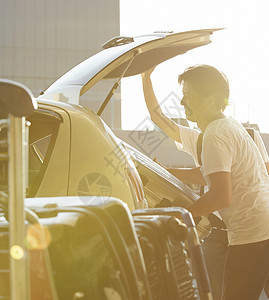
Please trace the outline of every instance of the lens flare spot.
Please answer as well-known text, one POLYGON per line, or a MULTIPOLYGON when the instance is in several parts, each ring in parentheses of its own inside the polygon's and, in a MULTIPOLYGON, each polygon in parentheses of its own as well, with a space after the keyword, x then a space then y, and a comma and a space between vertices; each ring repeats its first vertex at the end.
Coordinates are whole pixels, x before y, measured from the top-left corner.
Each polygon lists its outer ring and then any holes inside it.
POLYGON ((29 226, 28 226, 27 230, 26 241, 26 245, 28 249, 33 250, 40 250, 48 248, 49 245, 51 241, 51 235, 48 229, 45 227, 39 224, 33 224, 29 226))
POLYGON ((22 247, 18 245, 13 245, 10 249, 10 254, 12 258, 16 260, 19 260, 23 259, 24 255, 24 251, 22 247))

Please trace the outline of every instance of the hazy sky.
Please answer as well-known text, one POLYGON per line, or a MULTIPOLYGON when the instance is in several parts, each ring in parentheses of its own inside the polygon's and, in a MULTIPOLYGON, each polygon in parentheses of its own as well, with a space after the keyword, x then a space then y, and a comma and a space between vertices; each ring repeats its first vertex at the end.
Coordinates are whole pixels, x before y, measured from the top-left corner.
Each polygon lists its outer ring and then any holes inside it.
MULTIPOLYGON (((230 100, 232 104, 227 113, 242 122, 258 123, 262 132, 269 132, 269 123, 268 119, 269 107, 269 36, 268 32, 269 26, 269 0, 246 0, 242 1, 236 0, 189 0, 185 1, 169 0, 164 1, 156 0, 120 0, 121 14, 121 35, 135 36, 156 31, 181 31, 208 28, 227 28, 212 35, 212 44, 193 50, 188 53, 173 59, 157 67, 153 79, 154 88, 159 101, 163 100, 171 91, 180 92, 177 82, 177 76, 188 66, 200 63, 210 64, 218 68, 226 74, 230 82, 231 95, 230 100)), ((123 82, 122 89, 123 129, 134 129, 136 125, 148 115, 143 98, 140 78, 130 78, 131 83, 123 82)))

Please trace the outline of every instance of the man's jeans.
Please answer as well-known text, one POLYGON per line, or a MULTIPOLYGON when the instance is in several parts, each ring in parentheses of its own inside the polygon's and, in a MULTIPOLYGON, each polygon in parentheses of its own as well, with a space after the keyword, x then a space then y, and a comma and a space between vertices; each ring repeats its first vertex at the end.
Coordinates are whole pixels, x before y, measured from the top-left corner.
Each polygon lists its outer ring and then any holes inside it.
POLYGON ((223 291, 222 300, 236 300, 240 299, 249 300, 258 300, 262 291, 268 275, 269 267, 269 240, 240 245, 232 245, 228 247, 228 251, 226 256, 223 281, 223 291))
MULTIPOLYGON (((202 245, 205 260, 209 278, 211 284, 213 299, 216 300, 220 300, 222 293, 222 284, 224 271, 224 267, 227 251, 228 253, 228 243, 227 234, 226 230, 218 229, 213 228, 212 232, 210 234, 204 241, 202 245)), ((269 275, 264 288, 265 292, 269 299, 269 275)))
POLYGON ((209 236, 205 238, 202 247, 206 264, 207 269, 212 291, 213 299, 216 300, 220 300, 222 292, 222 285, 224 266, 225 259, 228 248, 227 230, 217 229, 213 228, 209 236))

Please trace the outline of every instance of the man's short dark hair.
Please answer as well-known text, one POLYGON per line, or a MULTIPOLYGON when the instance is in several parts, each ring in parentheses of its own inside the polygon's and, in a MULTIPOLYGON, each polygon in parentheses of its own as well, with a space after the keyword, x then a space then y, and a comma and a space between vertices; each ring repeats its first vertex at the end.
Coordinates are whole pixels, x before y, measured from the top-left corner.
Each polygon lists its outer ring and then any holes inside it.
POLYGON ((206 97, 211 96, 215 97, 217 104, 221 111, 225 109, 228 104, 229 94, 229 83, 227 78, 224 73, 211 66, 207 65, 196 65, 186 69, 180 76, 179 74, 178 80, 180 84, 185 81, 189 82, 196 92, 206 97))

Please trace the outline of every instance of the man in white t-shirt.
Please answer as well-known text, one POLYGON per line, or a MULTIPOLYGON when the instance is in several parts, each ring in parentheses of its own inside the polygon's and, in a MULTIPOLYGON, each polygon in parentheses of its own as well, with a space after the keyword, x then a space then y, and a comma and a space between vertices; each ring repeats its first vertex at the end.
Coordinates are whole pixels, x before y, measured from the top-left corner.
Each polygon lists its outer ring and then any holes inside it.
MULTIPOLYGON (((222 280, 224 263, 228 245, 227 234, 226 230, 219 226, 215 223, 213 228, 209 236, 205 238, 204 242, 202 245, 208 273, 212 289, 212 293, 214 300, 218 300, 221 298, 222 288, 222 280)), ((175 142, 178 149, 188 153, 193 156, 196 168, 192 168, 188 169, 184 168, 166 168, 170 172, 180 180, 188 184, 192 184, 192 175, 200 170, 199 160, 197 156, 198 152, 197 149, 198 138, 201 133, 199 130, 189 128, 189 127, 179 125, 179 129, 181 138, 181 143, 175 142)), ((261 154, 268 173, 269 175, 269 157, 262 139, 260 135, 257 131, 253 130, 253 138, 261 154)))
MULTIPOLYGON (((223 112, 228 103, 229 93, 229 85, 225 75, 211 66, 202 65, 191 67, 179 76, 179 82, 183 87, 183 98, 181 102, 184 107, 187 118, 196 123, 203 133, 202 151, 201 155, 202 167, 193 169, 191 173, 192 182, 202 184, 207 183, 209 190, 187 209, 195 216, 206 215, 215 211, 219 212, 227 227, 229 244, 224 270, 223 289, 222 300, 247 299, 251 300, 258 299, 269 271, 269 177, 262 157, 255 143, 240 123, 231 118, 226 118, 223 112)), ((165 132, 176 141, 184 145, 184 135, 177 124, 163 114, 154 94, 150 78, 151 70, 142 75, 144 92, 147 106, 151 115, 152 120, 165 132)))

